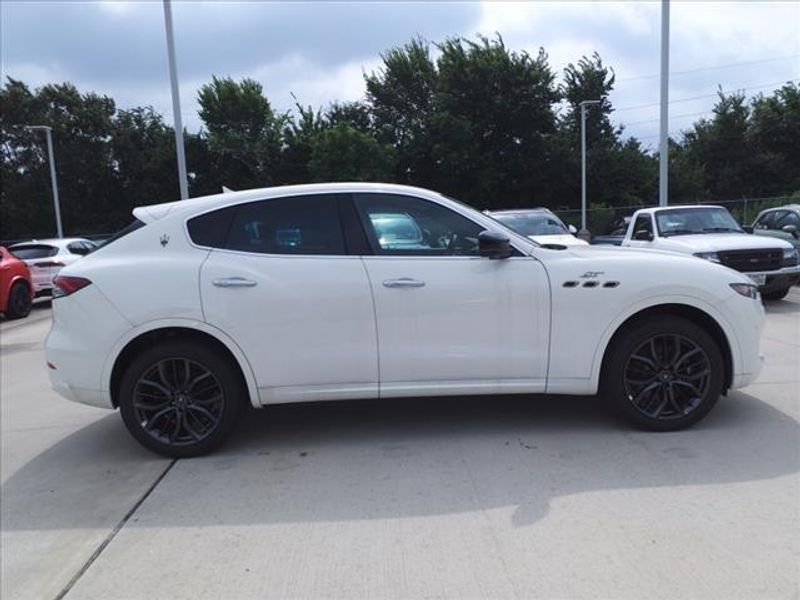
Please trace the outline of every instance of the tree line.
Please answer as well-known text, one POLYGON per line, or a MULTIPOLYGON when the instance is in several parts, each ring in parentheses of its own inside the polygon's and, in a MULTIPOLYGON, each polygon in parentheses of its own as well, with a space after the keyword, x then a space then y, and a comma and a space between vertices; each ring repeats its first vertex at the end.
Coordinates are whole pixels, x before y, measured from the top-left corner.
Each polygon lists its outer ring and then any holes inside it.
MULTIPOLYGON (((277 112, 256 80, 215 77, 198 91, 201 132, 184 134, 191 197, 220 192, 222 185, 235 189, 320 181, 379 181, 405 183, 435 189, 482 209, 543 205, 556 209, 577 208, 580 201, 580 101, 600 99, 587 113, 588 198, 592 206, 638 206, 656 203, 658 188, 658 156, 611 122, 614 72, 596 53, 566 66, 559 81, 544 49, 533 55, 507 48, 501 37, 479 37, 474 40, 456 37, 434 45, 418 38, 384 53, 379 70, 365 74, 366 95, 357 102, 336 102, 319 109, 297 103, 294 111, 277 112)), ((65 232, 72 234, 111 232, 128 223, 132 206, 179 199, 173 130, 152 107, 119 109, 109 96, 80 91, 70 83, 49 84, 34 90, 18 79, 8 78, 0 92, 1 176, 0 239, 52 236, 54 228, 47 154, 42 133, 24 129, 27 124, 52 126, 65 232)), ((711 116, 700 120, 670 142, 670 202, 709 201, 800 194, 800 85, 789 82, 769 94, 747 99, 743 93, 719 94, 711 116)))

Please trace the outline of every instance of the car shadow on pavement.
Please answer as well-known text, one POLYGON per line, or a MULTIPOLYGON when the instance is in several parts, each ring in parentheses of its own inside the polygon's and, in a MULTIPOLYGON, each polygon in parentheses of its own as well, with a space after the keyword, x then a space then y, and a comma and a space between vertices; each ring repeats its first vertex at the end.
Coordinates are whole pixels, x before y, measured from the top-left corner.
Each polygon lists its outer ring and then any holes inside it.
MULTIPOLYGON (((630 430, 609 416, 598 398, 516 396, 387 400, 285 405, 249 412, 238 432, 218 453, 205 457, 178 461, 126 526, 131 527, 182 527, 417 517, 510 507, 513 526, 528 526, 547 514, 552 500, 572 494, 613 490, 722 484, 760 480, 797 472, 800 465, 797 449, 800 428, 794 419, 753 396, 732 392, 702 423, 685 432, 649 433, 630 430)), ((116 414, 107 416, 55 444, 12 475, 4 486, 4 530, 34 530, 99 526, 109 509, 102 500, 144 463, 166 468, 168 462, 144 451, 130 439, 116 414), (86 502, 96 504, 97 510, 87 510, 86 502)))
POLYGON ((774 301, 768 301, 764 303, 765 312, 768 314, 788 314, 800 312, 800 302, 794 301, 791 299, 784 299, 786 300, 774 301))

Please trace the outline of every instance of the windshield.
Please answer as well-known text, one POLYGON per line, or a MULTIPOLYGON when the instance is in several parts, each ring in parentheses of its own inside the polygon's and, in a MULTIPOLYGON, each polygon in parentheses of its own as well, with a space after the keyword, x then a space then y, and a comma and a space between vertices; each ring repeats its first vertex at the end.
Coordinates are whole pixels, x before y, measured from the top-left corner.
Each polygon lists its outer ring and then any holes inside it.
POLYGON ((53 256, 58 253, 58 248, 53 246, 43 244, 29 245, 23 245, 15 246, 9 249, 10 252, 19 259, 26 260, 44 258, 53 256))
POLYGON ((519 213, 502 213, 490 215, 496 220, 504 224, 508 227, 525 236, 556 235, 568 234, 569 232, 566 226, 553 214, 542 212, 521 212, 519 213))
POLYGON ((717 207, 694 208, 664 210, 656 212, 656 218, 659 234, 663 237, 678 235, 715 233, 743 233, 742 229, 732 216, 726 209, 717 207))

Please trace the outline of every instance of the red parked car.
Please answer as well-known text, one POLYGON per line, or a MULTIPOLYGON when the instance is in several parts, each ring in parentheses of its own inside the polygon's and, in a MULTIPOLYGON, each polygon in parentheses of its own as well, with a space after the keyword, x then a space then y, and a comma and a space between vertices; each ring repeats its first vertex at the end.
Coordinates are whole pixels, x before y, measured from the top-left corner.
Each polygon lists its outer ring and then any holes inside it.
POLYGON ((13 319, 26 317, 30 312, 34 295, 30 271, 25 263, 11 254, 5 247, 0 246, 0 313, 4 313, 6 318, 13 319))

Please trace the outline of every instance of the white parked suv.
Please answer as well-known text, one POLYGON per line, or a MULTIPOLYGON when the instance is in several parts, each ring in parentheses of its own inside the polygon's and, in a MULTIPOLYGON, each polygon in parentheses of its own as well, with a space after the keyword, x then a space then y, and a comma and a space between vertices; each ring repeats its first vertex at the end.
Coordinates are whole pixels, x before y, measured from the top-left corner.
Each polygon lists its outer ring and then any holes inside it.
POLYGON ((787 241, 771 237, 749 235, 723 206, 678 206, 642 209, 634 213, 621 246, 684 253, 732 268, 748 276, 759 288, 764 298, 768 300, 779 300, 785 297, 791 287, 797 283, 800 272, 800 257, 796 248, 787 241))
POLYGON ((149 449, 171 456, 191 456, 212 450, 231 432, 246 407, 299 401, 475 394, 532 393, 602 395, 633 423, 646 429, 673 430, 689 426, 707 414, 722 393, 753 381, 760 369, 759 341, 764 312, 755 287, 747 277, 724 267, 689 257, 596 247, 542 247, 475 210, 432 191, 389 184, 344 183, 294 186, 237 192, 134 209, 135 222, 123 234, 59 274, 46 353, 53 388, 69 399, 107 408, 118 408, 131 434, 149 449))
POLYGON ((28 265, 30 272, 35 294, 39 296, 51 294, 53 286, 52 281, 64 266, 71 264, 82 257, 96 249, 97 245, 88 239, 80 238, 53 238, 17 243, 7 247, 10 252, 28 265))

